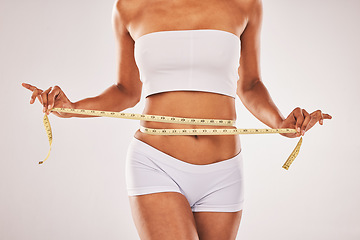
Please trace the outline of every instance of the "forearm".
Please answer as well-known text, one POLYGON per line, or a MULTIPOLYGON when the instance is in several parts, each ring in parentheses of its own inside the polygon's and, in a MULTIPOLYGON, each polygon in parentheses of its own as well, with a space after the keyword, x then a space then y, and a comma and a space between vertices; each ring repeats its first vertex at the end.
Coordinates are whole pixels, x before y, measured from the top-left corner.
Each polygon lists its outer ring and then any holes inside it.
MULTIPOLYGON (((86 98, 73 103, 73 108, 78 109, 98 110, 109 111, 119 112, 131 107, 135 106, 139 100, 134 96, 133 96, 123 88, 114 84, 108 88, 102 93, 98 96, 86 98)), ((70 117, 94 117, 94 116, 74 114, 70 117)))
POLYGON ((240 92, 238 93, 239 97, 246 108, 259 120, 271 128, 278 128, 285 118, 283 116, 271 98, 270 94, 265 86, 262 81, 257 81, 257 83, 250 89, 246 91, 240 92))

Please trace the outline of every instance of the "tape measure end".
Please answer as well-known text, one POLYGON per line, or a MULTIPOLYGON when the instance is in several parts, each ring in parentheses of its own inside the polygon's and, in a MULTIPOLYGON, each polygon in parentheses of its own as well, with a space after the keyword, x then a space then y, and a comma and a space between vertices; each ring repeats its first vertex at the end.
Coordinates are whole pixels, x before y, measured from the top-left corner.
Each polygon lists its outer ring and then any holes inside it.
POLYGON ((40 160, 39 165, 44 163, 42 162, 44 161, 41 161, 40 160))

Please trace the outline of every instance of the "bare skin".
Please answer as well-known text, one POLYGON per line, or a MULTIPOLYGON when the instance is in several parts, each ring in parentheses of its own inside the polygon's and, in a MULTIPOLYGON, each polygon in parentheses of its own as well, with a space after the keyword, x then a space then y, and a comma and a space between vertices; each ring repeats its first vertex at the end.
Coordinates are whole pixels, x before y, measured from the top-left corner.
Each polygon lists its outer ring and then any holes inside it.
MULTIPOLYGON (((135 41, 142 36, 152 32, 176 30, 216 29, 229 32, 241 38, 241 54, 237 94, 246 108, 257 118, 271 128, 290 128, 299 129, 297 134, 281 134, 291 138, 303 135, 318 122, 322 125, 324 119, 332 119, 330 115, 317 110, 310 114, 304 109, 297 107, 285 119, 275 105, 261 80, 260 69, 260 33, 262 17, 262 4, 260 0, 199 1, 183 0, 168 1, 162 0, 119 0, 114 4, 113 24, 118 46, 118 81, 98 96, 84 99, 74 103, 70 101, 60 87, 56 86, 45 91, 24 82, 23 86, 33 92, 30 103, 34 103, 36 97, 44 105, 44 112, 50 113, 52 107, 62 107, 114 111, 120 111, 136 105, 140 99, 142 85, 133 52, 135 41)), ((167 192, 129 197, 134 221, 141 239, 183 239, 226 240, 235 239, 241 219, 242 211, 234 212, 192 212, 186 198, 178 193, 167 192)), ((221 161, 233 157, 241 151, 240 139, 238 135, 228 136, 157 136, 144 134, 138 130, 134 136, 138 139, 176 158, 189 163, 202 165, 221 161)), ((235 100, 231 97, 215 93, 201 92, 175 91, 155 94, 147 97, 143 113, 148 114, 201 118, 228 119, 236 120, 235 100)), ((173 124, 141 121, 142 126, 153 128, 211 128, 211 126, 173 124)), ((82 115, 67 114, 51 112, 59 117, 91 117, 82 115)))

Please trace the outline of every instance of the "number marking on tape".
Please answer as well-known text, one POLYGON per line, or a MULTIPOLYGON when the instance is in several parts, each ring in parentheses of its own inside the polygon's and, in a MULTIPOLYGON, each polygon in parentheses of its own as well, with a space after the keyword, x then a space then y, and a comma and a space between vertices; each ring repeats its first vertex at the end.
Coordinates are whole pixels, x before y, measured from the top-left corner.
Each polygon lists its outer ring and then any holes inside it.
MULTIPOLYGON (((153 115, 129 113, 105 111, 64 108, 54 108, 50 111, 87 115, 93 116, 108 117, 128 119, 150 121, 170 123, 175 123, 193 125, 227 126, 235 126, 235 121, 231 120, 215 119, 207 119, 187 118, 167 116, 153 115)), ((296 133, 296 130, 287 128, 281 129, 222 129, 218 128, 210 129, 156 129, 140 126, 140 130, 141 132, 153 135, 225 135, 248 134, 262 134, 285 133, 296 133)), ((50 155, 53 137, 50 122, 47 115, 45 113, 43 120, 44 125, 48 137, 50 148, 45 160, 39 162, 40 165, 47 160, 50 155)), ((295 148, 290 155, 282 167, 287 170, 295 159, 299 153, 302 142, 302 137, 301 137, 295 148)))

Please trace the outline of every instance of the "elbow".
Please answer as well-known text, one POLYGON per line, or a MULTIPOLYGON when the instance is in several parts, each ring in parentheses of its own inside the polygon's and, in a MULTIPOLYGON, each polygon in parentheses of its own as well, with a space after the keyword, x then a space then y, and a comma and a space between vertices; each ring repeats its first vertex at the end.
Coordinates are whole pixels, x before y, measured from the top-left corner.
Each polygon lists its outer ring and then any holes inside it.
POLYGON ((248 92, 254 90, 254 89, 257 84, 262 82, 260 78, 254 78, 250 80, 239 80, 237 86, 237 94, 239 97, 246 94, 248 92))
POLYGON ((130 99, 130 106, 133 107, 135 106, 140 102, 141 98, 141 94, 136 94, 138 95, 135 95, 131 97, 129 97, 130 99))
POLYGON ((141 99, 141 89, 135 89, 131 90, 127 89, 125 91, 126 96, 127 95, 130 107, 133 107, 139 103, 141 99))
POLYGON ((140 102, 141 98, 141 89, 137 89, 136 91, 131 91, 130 89, 126 88, 122 85, 118 84, 115 84, 115 85, 119 91, 120 95, 120 101, 126 101, 126 105, 130 108, 135 106, 140 102))

